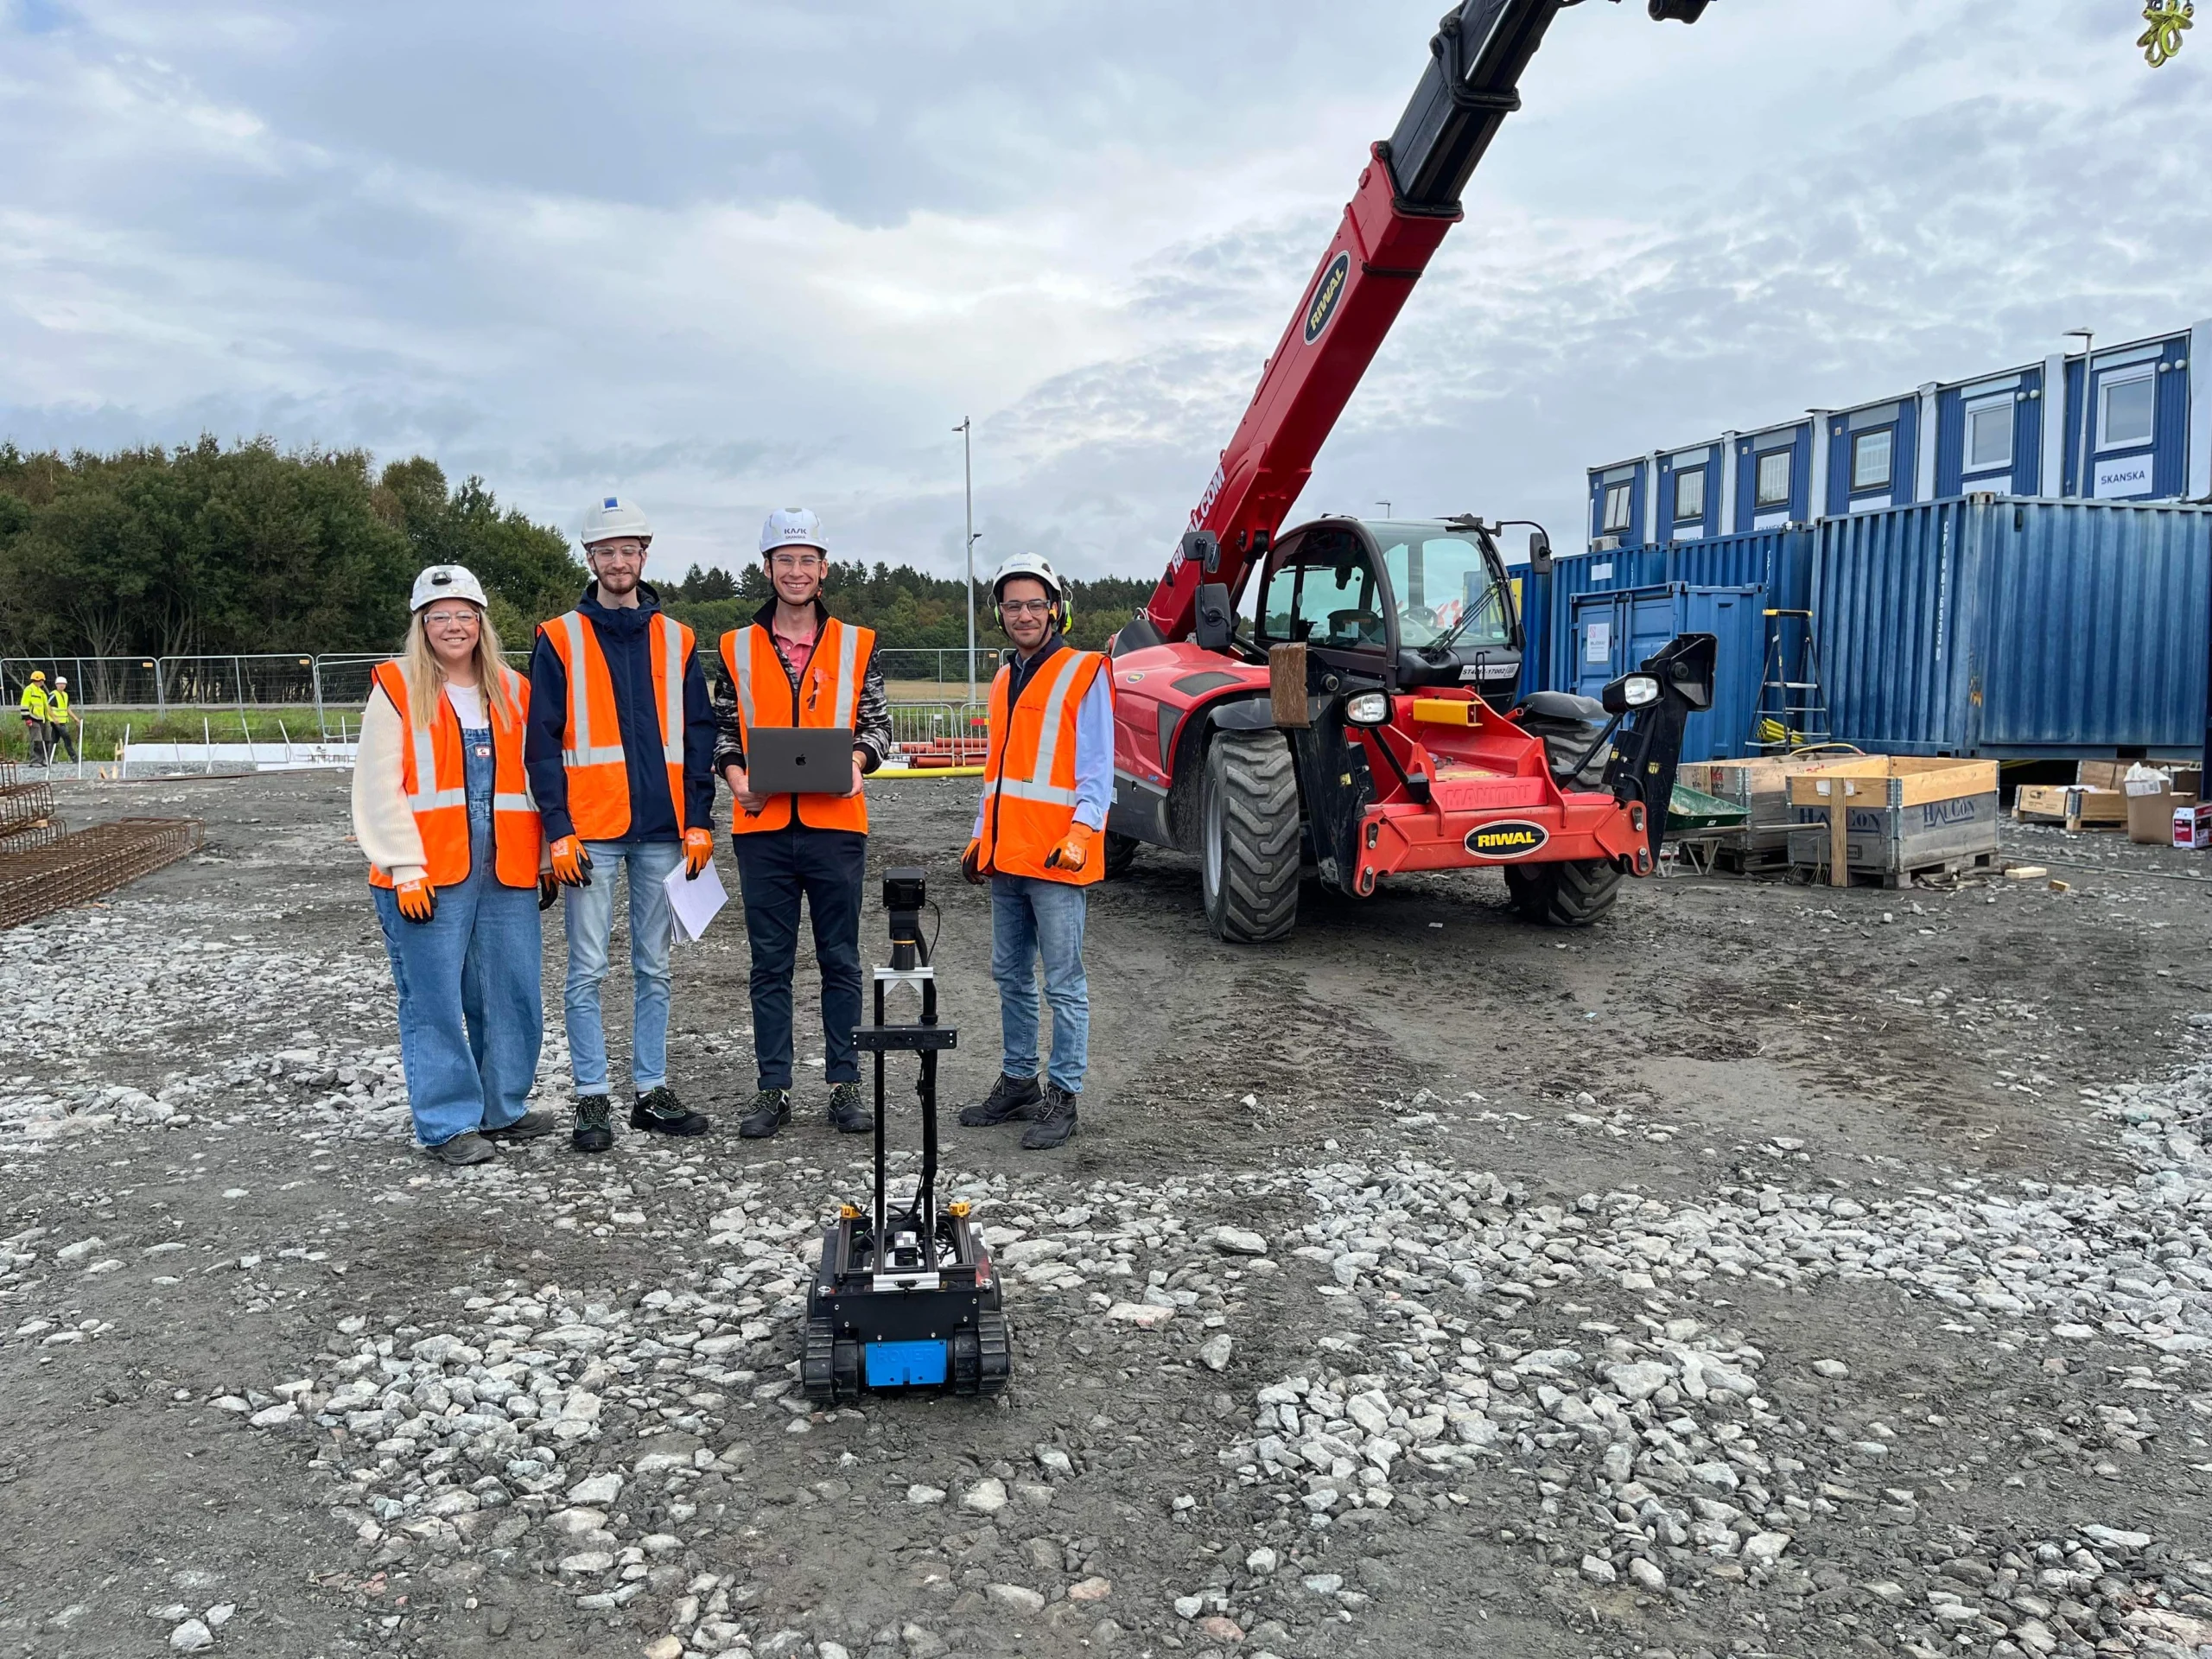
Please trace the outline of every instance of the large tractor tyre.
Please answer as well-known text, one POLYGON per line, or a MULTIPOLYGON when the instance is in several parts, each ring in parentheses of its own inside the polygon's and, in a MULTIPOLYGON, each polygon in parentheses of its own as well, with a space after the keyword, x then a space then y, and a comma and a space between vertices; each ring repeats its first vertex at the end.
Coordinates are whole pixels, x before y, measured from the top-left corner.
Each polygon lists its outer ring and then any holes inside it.
POLYGON ((1586 927, 1601 918, 1614 905, 1623 877, 1618 868, 1607 861, 1577 861, 1535 865, 1507 865, 1503 871, 1512 903, 1526 920, 1545 925, 1566 928, 1586 927))
POLYGON ((1201 783, 1201 884, 1206 917, 1216 936, 1229 943, 1257 945, 1287 936, 1295 924, 1300 875, 1300 805, 1292 753, 1282 735, 1276 731, 1237 731, 1221 734, 1206 753, 1201 783))
POLYGON ((1108 880, 1117 880, 1126 875, 1135 861, 1141 843, 1136 838, 1109 830, 1103 835, 1104 874, 1108 880))

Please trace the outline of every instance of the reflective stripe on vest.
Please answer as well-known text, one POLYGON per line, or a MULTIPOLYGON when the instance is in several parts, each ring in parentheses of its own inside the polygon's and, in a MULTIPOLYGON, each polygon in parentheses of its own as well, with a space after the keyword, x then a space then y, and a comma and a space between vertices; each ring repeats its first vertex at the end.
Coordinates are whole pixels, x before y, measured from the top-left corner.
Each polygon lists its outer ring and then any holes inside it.
MULTIPOLYGON (((998 786, 1001 795, 1073 808, 1077 798, 1075 789, 1053 785, 1052 779, 1064 731, 1072 739, 1071 724, 1064 718, 1068 690, 1089 654, 1068 649, 1056 668, 1043 710, 1040 738, 1033 767, 1027 778, 1001 776, 998 786)), ((1007 716, 1011 725, 1011 701, 1007 716)))
MULTIPOLYGON (((680 626, 663 613, 654 619, 663 643, 661 730, 663 734, 663 758, 664 765, 680 769, 683 764, 685 730, 683 690, 683 653, 680 626)), ((677 810, 680 819, 682 809, 679 802, 677 810)))
POLYGON ((556 620, 563 630, 569 646, 567 658, 569 721, 573 747, 563 748, 563 765, 570 768, 625 763, 626 759, 618 725, 610 745, 602 747, 594 742, 585 669, 588 654, 582 613, 572 611, 556 620))

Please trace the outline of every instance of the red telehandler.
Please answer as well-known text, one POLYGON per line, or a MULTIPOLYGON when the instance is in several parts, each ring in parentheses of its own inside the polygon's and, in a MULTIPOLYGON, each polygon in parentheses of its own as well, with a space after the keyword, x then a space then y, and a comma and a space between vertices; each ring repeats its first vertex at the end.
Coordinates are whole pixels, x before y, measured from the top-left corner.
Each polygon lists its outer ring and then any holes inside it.
MULTIPOLYGON (((1351 202, 1150 601, 1110 644, 1116 709, 1116 788, 1105 850, 1109 874, 1125 870, 1142 842, 1198 854, 1208 922, 1224 941, 1254 944, 1280 939, 1294 927, 1303 877, 1357 897, 1395 872, 1499 867, 1522 914, 1557 926, 1586 925, 1611 906, 1623 875, 1650 873, 1662 837, 1685 719, 1710 704, 1716 642, 1710 634, 1683 634, 1595 700, 1543 691, 1513 704, 1525 640, 1492 524, 1471 517, 1411 522, 1329 517, 1281 531, 1321 446, 1446 231, 1463 216, 1459 194, 1518 99, 1517 81, 1558 12, 1584 0, 1466 0, 1442 19, 1426 71, 1391 139, 1376 144, 1351 202)), ((1649 0, 1653 19, 1695 22, 1709 0, 1649 0)), ((1548 540, 1531 525, 1531 567, 1548 569, 1548 540)))

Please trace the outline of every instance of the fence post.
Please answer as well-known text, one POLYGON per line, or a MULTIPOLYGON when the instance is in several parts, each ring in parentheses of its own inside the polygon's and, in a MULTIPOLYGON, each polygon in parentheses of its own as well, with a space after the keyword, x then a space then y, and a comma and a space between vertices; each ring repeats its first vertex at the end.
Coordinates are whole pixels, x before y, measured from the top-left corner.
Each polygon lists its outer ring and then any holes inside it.
POLYGON ((166 658, 157 657, 152 665, 155 669, 157 710, 157 721, 166 717, 166 658))
POLYGON ((311 662, 311 680, 317 721, 317 744, 327 741, 327 734, 324 724, 324 708, 321 677, 321 657, 319 653, 311 662))

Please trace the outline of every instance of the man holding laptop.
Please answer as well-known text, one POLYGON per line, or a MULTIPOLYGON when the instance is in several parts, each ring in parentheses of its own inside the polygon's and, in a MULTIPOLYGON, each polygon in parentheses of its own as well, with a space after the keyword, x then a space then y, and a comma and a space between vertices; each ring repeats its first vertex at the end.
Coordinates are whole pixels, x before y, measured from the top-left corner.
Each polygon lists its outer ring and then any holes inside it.
POLYGON ((844 1134, 868 1133, 874 1123, 862 1101, 852 1032, 863 1018, 859 930, 868 824, 862 777, 879 766, 891 747, 888 705, 871 631, 835 620, 820 597, 829 558, 815 513, 793 507, 769 514, 760 544, 773 595, 747 626, 722 635, 719 646, 726 678, 715 698, 719 729, 715 760, 737 801, 731 831, 752 950, 750 988, 759 1091, 740 1133, 751 1139, 774 1135, 791 1117, 794 969, 802 897, 810 912, 822 985, 829 1122, 844 1134))

